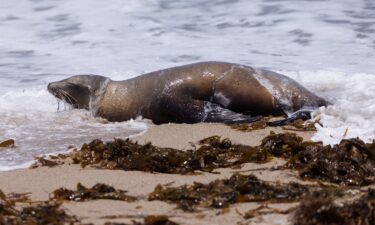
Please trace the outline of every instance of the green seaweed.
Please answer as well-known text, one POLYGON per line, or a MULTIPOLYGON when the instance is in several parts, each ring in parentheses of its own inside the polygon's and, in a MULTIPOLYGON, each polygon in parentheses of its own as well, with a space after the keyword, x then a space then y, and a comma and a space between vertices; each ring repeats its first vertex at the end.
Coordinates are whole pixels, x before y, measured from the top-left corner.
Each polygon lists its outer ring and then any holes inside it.
POLYGON ((137 200, 137 198, 132 196, 126 195, 126 191, 121 190, 117 190, 109 185, 99 183, 94 185, 92 188, 87 188, 80 183, 77 183, 77 190, 75 191, 63 188, 58 189, 52 192, 50 196, 50 200, 56 200, 60 201, 62 200, 77 201, 81 201, 97 199, 104 199, 119 200, 132 202, 137 200))
POLYGON ((153 192, 149 194, 149 200, 158 200, 175 203, 182 209, 186 211, 194 211, 197 206, 201 207, 222 208, 228 207, 231 204, 242 202, 257 202, 270 200, 276 202, 292 202, 301 198, 301 196, 309 190, 306 186, 292 182, 285 185, 278 183, 272 183, 259 180, 258 178, 252 175, 233 174, 229 179, 221 179, 213 181, 208 184, 197 183, 197 182, 192 185, 185 185, 178 187, 165 187, 158 185, 153 192))

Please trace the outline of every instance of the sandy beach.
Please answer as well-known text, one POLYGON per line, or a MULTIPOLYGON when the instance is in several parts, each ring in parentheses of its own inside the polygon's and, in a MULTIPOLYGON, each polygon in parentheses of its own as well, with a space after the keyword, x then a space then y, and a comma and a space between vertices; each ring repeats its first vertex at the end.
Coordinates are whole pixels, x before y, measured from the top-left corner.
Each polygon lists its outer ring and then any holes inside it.
POLYGON ((149 0, 108 1, 76 0, 54 1, 31 0, 27 1, 1 1, 0 10, 0 225, 74 225, 154 225, 152 218, 160 219, 158 225, 199 224, 343 225, 375 224, 375 66, 370 59, 375 59, 375 0, 350 1, 232 0, 202 1, 149 0), (235 127, 223 123, 241 123, 235 127))
MULTIPOLYGON (((106 222, 129 222, 133 220, 140 220, 148 215, 167 215, 173 221, 184 224, 288 224, 290 215, 280 214, 268 214, 245 220, 242 215, 247 211, 258 207, 259 203, 240 203, 230 206, 229 211, 223 211, 219 209, 203 209, 195 213, 188 213, 176 208, 176 205, 158 201, 147 201, 147 194, 153 191, 158 184, 173 186, 177 186, 196 182, 207 183, 216 179, 229 178, 233 173, 252 174, 265 181, 287 183, 291 181, 299 181, 294 171, 280 170, 269 171, 274 166, 282 165, 284 161, 276 158, 270 162, 263 164, 247 163, 239 169, 221 169, 215 170, 216 173, 203 173, 196 175, 184 175, 153 173, 134 171, 111 170, 90 168, 82 168, 78 165, 64 165, 51 168, 43 167, 32 169, 22 169, 6 172, 0 172, 0 189, 7 193, 29 193, 31 199, 37 201, 47 200, 51 192, 62 187, 74 189, 79 182, 88 187, 92 186, 97 183, 105 183, 118 189, 127 190, 129 195, 137 196, 141 200, 129 203, 124 201, 108 200, 94 200, 82 202, 71 202, 65 201, 62 206, 69 214, 75 215, 85 223, 102 224, 106 222)), ((271 132, 286 132, 281 128, 269 128, 246 132, 235 130, 226 125, 218 124, 200 124, 192 125, 184 124, 169 124, 156 126, 152 125, 148 131, 141 135, 131 138, 141 144, 149 142, 160 147, 170 147, 180 149, 191 149, 191 144, 209 136, 218 135, 224 138, 229 138, 235 143, 254 146, 259 145, 261 140, 271 132)), ((269 207, 284 210, 296 205, 295 203, 287 204, 270 204, 269 207)), ((314 132, 297 132, 305 140, 309 140, 314 132)))

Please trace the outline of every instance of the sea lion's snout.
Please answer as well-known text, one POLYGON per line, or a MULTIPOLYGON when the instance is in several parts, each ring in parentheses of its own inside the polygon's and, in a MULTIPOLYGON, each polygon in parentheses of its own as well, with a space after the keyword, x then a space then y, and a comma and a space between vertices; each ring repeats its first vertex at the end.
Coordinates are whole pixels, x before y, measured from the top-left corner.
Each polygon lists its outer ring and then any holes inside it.
POLYGON ((57 87, 56 82, 52 82, 48 84, 47 89, 50 93, 54 94, 56 91, 57 87))
POLYGON ((58 83, 60 82, 50 82, 47 87, 47 90, 53 95, 57 98, 58 98, 62 100, 64 99, 61 99, 61 96, 59 93, 59 90, 62 88, 60 88, 58 83))
POLYGON ((74 80, 68 80, 70 79, 66 80, 65 80, 53 82, 49 83, 47 86, 48 91, 57 98, 71 105, 75 108, 79 108, 88 109, 89 107, 89 101, 91 94, 89 89, 87 86, 73 83, 74 80))
POLYGON ((108 80, 108 78, 102 76, 94 75, 76 75, 69 78, 60 81, 50 82, 47 86, 48 91, 57 98, 71 105, 75 108, 82 109, 89 109, 92 97, 96 90, 100 87, 102 83, 108 80))

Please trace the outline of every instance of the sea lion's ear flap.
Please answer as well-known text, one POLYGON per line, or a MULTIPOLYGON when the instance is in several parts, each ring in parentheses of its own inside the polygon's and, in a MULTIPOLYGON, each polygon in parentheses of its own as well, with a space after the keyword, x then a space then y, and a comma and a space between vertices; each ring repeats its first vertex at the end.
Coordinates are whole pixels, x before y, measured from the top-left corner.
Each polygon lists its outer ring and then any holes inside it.
POLYGON ((103 88, 103 85, 106 85, 110 79, 107 77, 99 75, 90 75, 90 81, 91 81, 89 85, 88 84, 90 92, 92 93, 98 90, 99 89, 103 88))

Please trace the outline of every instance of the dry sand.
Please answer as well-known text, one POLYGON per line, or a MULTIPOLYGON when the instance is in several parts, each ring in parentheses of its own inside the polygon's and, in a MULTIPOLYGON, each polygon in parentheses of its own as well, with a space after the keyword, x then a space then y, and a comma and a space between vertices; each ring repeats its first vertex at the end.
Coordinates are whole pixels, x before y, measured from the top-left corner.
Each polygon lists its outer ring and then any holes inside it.
MULTIPOLYGON (((199 175, 180 175, 151 173, 132 171, 109 170, 88 168, 83 169, 77 165, 65 165, 52 168, 42 167, 34 169, 23 169, 6 172, 0 172, 0 189, 7 193, 13 192, 20 193, 30 192, 31 200, 47 200, 50 193, 57 188, 64 187, 74 190, 78 182, 89 187, 99 182, 107 184, 119 189, 128 190, 130 195, 136 195, 143 199, 132 203, 110 200, 96 200, 84 202, 64 202, 63 207, 69 213, 77 216, 84 222, 90 222, 96 224, 102 224, 107 221, 116 222, 129 222, 133 220, 139 220, 148 215, 168 215, 171 220, 183 224, 288 224, 289 215, 280 214, 269 214, 246 220, 240 215, 247 211, 259 207, 258 203, 244 203, 232 205, 229 212, 223 213, 223 210, 205 209, 196 213, 187 213, 180 210, 173 204, 169 204, 159 201, 147 201, 146 195, 153 191, 156 184, 170 184, 174 186, 196 182, 206 183, 219 178, 228 178, 235 172, 241 171, 245 174, 255 174, 260 180, 273 181, 279 181, 285 183, 298 180, 293 171, 270 171, 266 169, 273 166, 283 164, 281 160, 275 160, 265 164, 256 164, 248 163, 240 169, 219 169, 220 174, 206 173, 199 175)), ((183 149, 191 149, 191 143, 195 143, 204 138, 214 135, 230 138, 234 143, 250 145, 259 145, 261 140, 272 131, 277 133, 285 131, 280 128, 269 128, 247 132, 238 131, 221 124, 202 124, 193 125, 181 124, 172 124, 153 126, 144 134, 131 138, 141 143, 152 142, 155 146, 183 149)), ((271 204, 271 208, 288 209, 296 204, 271 204)), ((298 132, 305 140, 309 140, 314 132, 298 132)))

